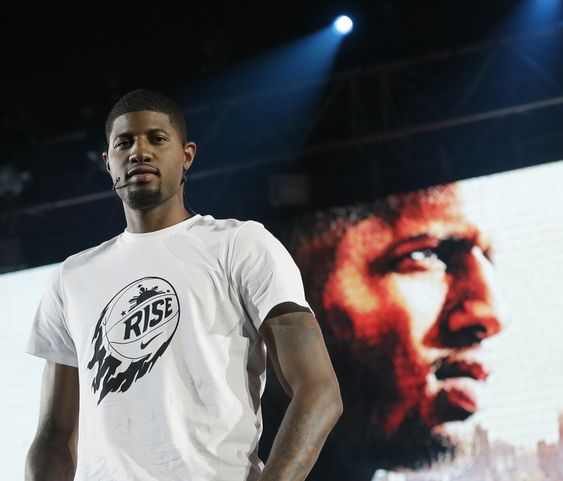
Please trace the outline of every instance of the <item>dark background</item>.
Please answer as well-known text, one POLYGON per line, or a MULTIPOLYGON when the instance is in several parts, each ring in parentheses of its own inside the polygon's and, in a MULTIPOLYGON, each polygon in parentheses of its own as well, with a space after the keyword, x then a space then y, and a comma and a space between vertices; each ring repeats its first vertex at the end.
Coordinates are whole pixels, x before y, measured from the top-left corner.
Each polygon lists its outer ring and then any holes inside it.
MULTIPOLYGON (((53 5, 43 12, 30 7, 1 9, 2 61, 0 169, 0 273, 62 261, 70 255, 114 236, 126 228, 120 200, 110 189, 111 183, 100 156, 106 145, 102 129, 107 114, 118 97, 137 87, 152 88, 171 96, 185 109, 190 135, 200 146, 186 185, 186 201, 197 213, 261 221, 277 235, 296 215, 328 206, 372 199, 399 191, 556 160, 562 157, 561 63, 559 57, 562 44, 559 3, 550 0, 506 1, 381 1, 360 2, 288 2, 256 5, 206 2, 194 6, 150 5, 117 9, 113 6, 74 8, 53 5), (254 84, 252 66, 258 57, 267 59, 272 51, 328 26, 338 13, 349 13, 356 23, 352 34, 344 38, 322 83, 295 96, 289 81, 269 94, 267 84, 254 84), (309 114, 297 120, 281 116, 276 109, 318 96, 309 114), (242 65, 250 71, 244 81, 234 81, 233 71, 242 65)), ((299 82, 299 67, 288 78, 299 82)))

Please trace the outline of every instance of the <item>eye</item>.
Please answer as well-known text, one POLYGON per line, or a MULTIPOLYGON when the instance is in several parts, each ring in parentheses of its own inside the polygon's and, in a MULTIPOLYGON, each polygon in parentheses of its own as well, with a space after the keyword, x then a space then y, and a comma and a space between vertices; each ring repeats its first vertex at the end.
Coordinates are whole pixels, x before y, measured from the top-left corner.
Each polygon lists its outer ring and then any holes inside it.
POLYGON ((447 264, 446 259, 444 259, 440 248, 427 248, 414 250, 393 260, 391 263, 391 270, 400 273, 404 273, 430 271, 445 271, 447 268, 447 264))
POLYGON ((129 141, 125 139, 123 139, 118 141, 114 144, 114 148, 118 149, 123 147, 129 144, 129 141))
POLYGON ((424 249, 422 250, 418 250, 410 252, 408 255, 409 258, 416 261, 430 260, 434 260, 438 258, 438 254, 435 249, 424 249))
POLYGON ((160 136, 155 136, 154 138, 153 136, 153 141, 155 141, 157 143, 163 143, 167 141, 166 137, 160 136))

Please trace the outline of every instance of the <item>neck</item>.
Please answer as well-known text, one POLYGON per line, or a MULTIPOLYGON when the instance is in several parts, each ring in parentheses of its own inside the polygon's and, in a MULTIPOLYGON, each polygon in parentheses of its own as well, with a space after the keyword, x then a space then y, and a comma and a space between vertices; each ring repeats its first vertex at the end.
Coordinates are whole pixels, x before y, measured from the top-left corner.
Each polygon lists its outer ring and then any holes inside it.
POLYGON ((144 233, 156 231, 176 224, 189 218, 193 215, 183 206, 174 209, 164 208, 164 204, 149 210, 132 210, 129 208, 125 208, 125 213, 127 224, 127 230, 132 233, 144 233))

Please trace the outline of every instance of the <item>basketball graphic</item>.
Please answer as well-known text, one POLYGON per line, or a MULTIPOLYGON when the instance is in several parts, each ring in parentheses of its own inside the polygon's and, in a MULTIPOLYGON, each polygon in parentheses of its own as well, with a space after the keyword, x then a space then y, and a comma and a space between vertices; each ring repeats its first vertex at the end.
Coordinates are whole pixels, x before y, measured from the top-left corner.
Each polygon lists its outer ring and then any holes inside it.
POLYGON ((180 314, 179 300, 176 291, 169 282, 159 277, 145 277, 129 284, 119 291, 104 308, 98 320, 92 340, 94 352, 87 368, 91 370, 97 367, 92 385, 94 392, 101 391, 98 403, 110 392, 124 392, 138 379, 151 370, 155 362, 165 351, 178 327, 180 314))
MULTIPOLYGON (((137 281, 123 289, 112 301, 103 322, 105 336, 113 354, 128 359, 137 360, 155 353, 170 337, 177 327, 179 316, 179 307, 177 297, 171 285, 159 278, 160 283, 149 289, 137 281)), ((157 278, 146 278, 141 281, 146 283, 151 281, 157 278)))

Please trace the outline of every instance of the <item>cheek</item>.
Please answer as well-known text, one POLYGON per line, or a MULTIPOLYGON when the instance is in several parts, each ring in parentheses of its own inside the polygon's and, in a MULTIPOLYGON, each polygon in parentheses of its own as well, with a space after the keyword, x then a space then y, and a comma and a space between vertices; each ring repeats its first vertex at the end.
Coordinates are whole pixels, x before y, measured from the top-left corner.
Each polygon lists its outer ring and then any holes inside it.
POLYGON ((354 268, 351 263, 336 271, 325 287, 323 303, 326 311, 335 306, 344 313, 351 323, 355 338, 369 340, 374 344, 393 332, 408 344, 413 343, 415 348, 422 347, 422 340, 438 317, 444 304, 448 290, 447 281, 444 272, 422 272, 405 274, 391 273, 379 278, 370 276, 363 270, 354 268))
POLYGON ((429 272, 406 274, 389 274, 388 285, 390 296, 394 298, 395 302, 407 316, 409 320, 411 337, 416 347, 422 347, 422 340, 436 321, 444 305, 448 290, 447 279, 443 273, 429 272))

